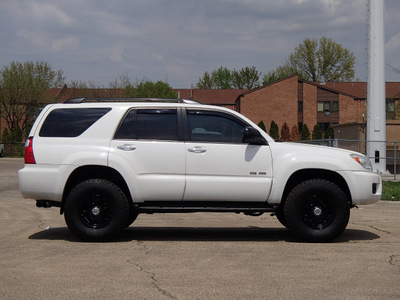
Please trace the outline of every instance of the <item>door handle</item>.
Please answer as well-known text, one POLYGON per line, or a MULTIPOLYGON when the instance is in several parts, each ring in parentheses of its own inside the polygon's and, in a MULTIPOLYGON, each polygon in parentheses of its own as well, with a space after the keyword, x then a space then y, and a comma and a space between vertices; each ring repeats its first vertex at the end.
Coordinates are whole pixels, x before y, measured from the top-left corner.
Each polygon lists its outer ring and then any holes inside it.
POLYGON ((136 146, 128 144, 124 144, 124 145, 117 146, 117 149, 127 151, 132 151, 136 149, 136 146))
POLYGON ((197 147, 189 148, 188 150, 189 152, 196 153, 203 153, 207 151, 206 149, 202 147, 196 146, 197 147))

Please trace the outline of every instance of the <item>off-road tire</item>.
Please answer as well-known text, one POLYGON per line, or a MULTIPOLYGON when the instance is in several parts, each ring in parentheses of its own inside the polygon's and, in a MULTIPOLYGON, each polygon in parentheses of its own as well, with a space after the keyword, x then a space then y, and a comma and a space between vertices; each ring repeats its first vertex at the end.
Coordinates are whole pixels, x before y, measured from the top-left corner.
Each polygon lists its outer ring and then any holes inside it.
POLYGON ((91 179, 82 182, 74 187, 69 194, 65 202, 65 220, 70 231, 81 240, 86 241, 103 241, 112 240, 116 238, 129 221, 129 205, 126 196, 118 186, 106 180, 100 179, 91 179))
POLYGON ((289 194, 286 200, 284 210, 284 215, 288 228, 292 230, 296 237, 303 241, 312 242, 330 242, 339 236, 345 229, 349 221, 350 209, 349 201, 341 188, 332 182, 322 179, 312 179, 303 182, 296 186, 289 194))

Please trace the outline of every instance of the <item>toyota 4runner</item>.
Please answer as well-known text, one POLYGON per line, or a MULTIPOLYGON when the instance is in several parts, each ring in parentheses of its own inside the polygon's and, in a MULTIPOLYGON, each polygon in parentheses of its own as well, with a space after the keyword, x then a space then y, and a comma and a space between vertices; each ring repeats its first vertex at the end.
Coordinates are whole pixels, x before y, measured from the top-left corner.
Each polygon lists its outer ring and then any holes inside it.
POLYGON ((142 213, 231 212, 257 216, 267 212, 272 214, 300 240, 316 242, 325 242, 333 240, 343 232, 348 224, 350 210, 353 206, 374 203, 380 199, 382 188, 380 175, 372 172, 370 160, 360 153, 340 149, 291 143, 276 142, 246 117, 229 109, 201 104, 191 100, 73 98, 62 104, 51 104, 44 108, 33 125, 25 146, 25 167, 19 171, 19 187, 24 197, 35 199, 38 207, 59 207, 71 232, 81 240, 90 241, 101 241, 113 239, 142 213))

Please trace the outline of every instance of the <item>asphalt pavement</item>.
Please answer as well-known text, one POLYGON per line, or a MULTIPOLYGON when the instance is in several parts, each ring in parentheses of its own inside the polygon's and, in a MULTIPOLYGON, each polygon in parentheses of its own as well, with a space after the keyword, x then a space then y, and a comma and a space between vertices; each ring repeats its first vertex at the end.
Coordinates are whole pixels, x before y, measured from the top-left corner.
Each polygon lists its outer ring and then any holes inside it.
POLYGON ((0 158, 0 299, 400 299, 400 203, 380 201, 376 204, 352 209, 350 222, 344 234, 333 243, 321 244, 298 243, 276 219, 267 214, 257 217, 226 213, 205 213, 140 215, 135 223, 125 231, 120 239, 111 243, 83 243, 76 240, 70 233, 58 208, 36 208, 34 200, 23 199, 18 190, 17 179, 17 169, 24 167, 21 159, 0 158))

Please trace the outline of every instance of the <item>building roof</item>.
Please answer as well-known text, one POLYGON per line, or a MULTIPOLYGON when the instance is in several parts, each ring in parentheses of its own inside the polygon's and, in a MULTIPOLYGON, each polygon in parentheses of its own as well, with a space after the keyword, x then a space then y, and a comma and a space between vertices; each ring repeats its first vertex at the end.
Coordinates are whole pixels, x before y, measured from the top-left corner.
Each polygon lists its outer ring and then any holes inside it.
MULTIPOLYGON (((337 90, 354 96, 359 99, 367 99, 367 82, 326 82, 323 86, 337 90)), ((400 98, 400 82, 386 82, 386 98, 400 98)))
POLYGON ((235 102, 238 96, 250 90, 245 89, 206 89, 208 90, 202 89, 174 89, 174 91, 178 93, 178 98, 191 99, 199 101, 205 104, 222 105, 235 105, 235 102))

